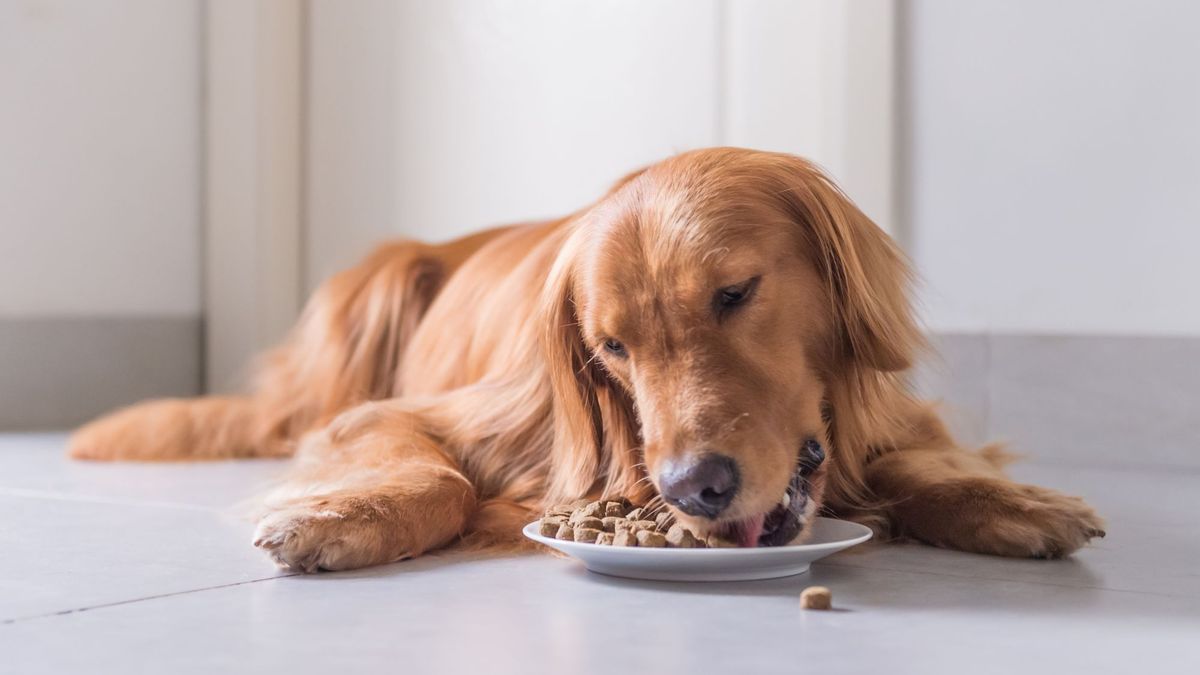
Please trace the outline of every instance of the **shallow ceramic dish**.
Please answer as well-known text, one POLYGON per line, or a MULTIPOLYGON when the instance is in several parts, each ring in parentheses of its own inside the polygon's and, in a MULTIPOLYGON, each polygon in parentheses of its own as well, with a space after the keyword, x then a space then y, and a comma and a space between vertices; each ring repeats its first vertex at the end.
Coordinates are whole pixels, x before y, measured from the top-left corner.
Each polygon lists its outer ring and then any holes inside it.
POLYGON ((523 528, 524 536, 579 559, 591 571, 606 575, 640 579, 670 581, 731 581, 767 579, 797 575, 808 571, 811 563, 839 551, 869 540, 872 534, 870 529, 860 524, 827 518, 817 518, 811 526, 812 534, 804 543, 777 547, 689 549, 618 547, 560 540, 539 535, 536 521, 523 528))

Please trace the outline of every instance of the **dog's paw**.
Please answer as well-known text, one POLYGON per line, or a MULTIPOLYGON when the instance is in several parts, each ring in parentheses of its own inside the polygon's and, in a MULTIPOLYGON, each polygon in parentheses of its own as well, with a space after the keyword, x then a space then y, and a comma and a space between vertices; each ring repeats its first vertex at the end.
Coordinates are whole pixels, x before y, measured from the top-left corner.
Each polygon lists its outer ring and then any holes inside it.
POLYGON ((1057 558, 1069 555, 1086 544, 1093 538, 1105 536, 1103 520, 1082 499, 1065 495, 1049 489, 999 480, 973 478, 939 484, 931 492, 935 497, 926 504, 925 522, 936 526, 923 528, 925 541, 950 548, 1014 557, 1057 558), (939 510, 938 517, 929 517, 939 510))
POLYGON ((253 544, 262 550, 281 568, 308 573, 351 569, 403 559, 406 555, 388 542, 376 524, 364 520, 351 509, 339 509, 337 505, 320 497, 300 503, 294 503, 271 511, 261 518, 255 531, 253 544))
POLYGON ((1006 555, 1040 558, 1059 558, 1069 555, 1085 545, 1092 539, 1105 537, 1104 522, 1082 498, 1065 495, 1049 489, 1025 485, 1011 485, 1000 499, 997 518, 983 526, 980 533, 983 542, 1006 555))

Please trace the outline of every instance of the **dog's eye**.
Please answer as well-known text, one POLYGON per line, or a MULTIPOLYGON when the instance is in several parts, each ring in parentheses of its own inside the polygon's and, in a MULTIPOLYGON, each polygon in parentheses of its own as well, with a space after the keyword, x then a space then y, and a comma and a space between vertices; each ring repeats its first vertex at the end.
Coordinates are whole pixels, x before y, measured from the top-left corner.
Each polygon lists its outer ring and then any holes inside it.
POLYGON ((749 300, 758 284, 760 277, 755 277, 742 283, 721 288, 715 294, 713 302, 716 313, 720 315, 742 304, 749 300))
POLYGON ((626 356, 627 354, 625 347, 620 341, 610 338, 604 341, 603 345, 606 351, 614 355, 622 357, 626 356))

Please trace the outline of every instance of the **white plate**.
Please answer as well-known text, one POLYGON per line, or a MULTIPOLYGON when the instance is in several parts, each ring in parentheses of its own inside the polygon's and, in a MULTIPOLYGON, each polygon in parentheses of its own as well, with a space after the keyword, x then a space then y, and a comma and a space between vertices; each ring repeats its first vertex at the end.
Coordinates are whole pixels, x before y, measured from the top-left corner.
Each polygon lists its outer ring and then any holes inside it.
POLYGON ((670 581, 731 581, 767 579, 807 573, 812 562, 870 539, 872 535, 870 528, 851 522, 818 517, 812 525, 812 535, 805 543, 778 547, 693 549, 618 547, 560 540, 540 535, 538 521, 529 524, 522 530, 526 537, 580 559, 589 570, 606 575, 640 579, 670 581))

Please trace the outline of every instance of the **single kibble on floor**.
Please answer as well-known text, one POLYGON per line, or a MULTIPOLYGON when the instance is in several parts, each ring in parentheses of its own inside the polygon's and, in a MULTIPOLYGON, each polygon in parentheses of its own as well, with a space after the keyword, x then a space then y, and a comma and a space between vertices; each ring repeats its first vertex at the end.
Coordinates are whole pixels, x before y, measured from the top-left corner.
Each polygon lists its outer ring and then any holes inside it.
POLYGON ((639 520, 643 517, 644 509, 640 507, 639 508, 635 508, 629 511, 625 516, 628 520, 633 521, 639 520))
POLYGON ((601 518, 602 528, 605 532, 614 533, 618 524, 626 522, 624 518, 618 517, 610 517, 601 518))
POLYGON ((540 521, 539 534, 548 537, 555 537, 560 527, 566 522, 566 518, 559 516, 547 516, 540 521))
POLYGON ((563 523, 559 528, 555 535, 556 538, 562 540, 574 540, 574 529, 570 523, 563 523))
POLYGON ((585 527, 577 527, 574 531, 574 541, 584 543, 595 543, 602 531, 598 529, 585 527))
POLYGON ((830 589, 820 586, 812 586, 805 589, 800 595, 800 606, 805 609, 822 610, 829 610, 832 606, 832 595, 830 589))
POLYGON ((667 543, 665 535, 650 530, 639 530, 636 535, 638 547, 657 548, 666 547, 667 543))
POLYGON ((632 547, 637 546, 637 541, 635 533, 630 528, 622 527, 616 530, 613 538, 612 545, 620 547, 632 547))
POLYGON ((609 532, 601 532, 597 537, 595 543, 599 545, 612 545, 614 541, 614 537, 613 533, 609 532))
POLYGON ((593 529, 603 531, 604 529, 603 521, 599 518, 593 517, 585 517, 580 519, 575 523, 575 527, 577 530, 581 528, 593 529))
POLYGON ((675 524, 670 527, 666 534, 666 541, 668 546, 674 548, 694 548, 696 544, 696 540, 692 532, 679 524, 675 524))

